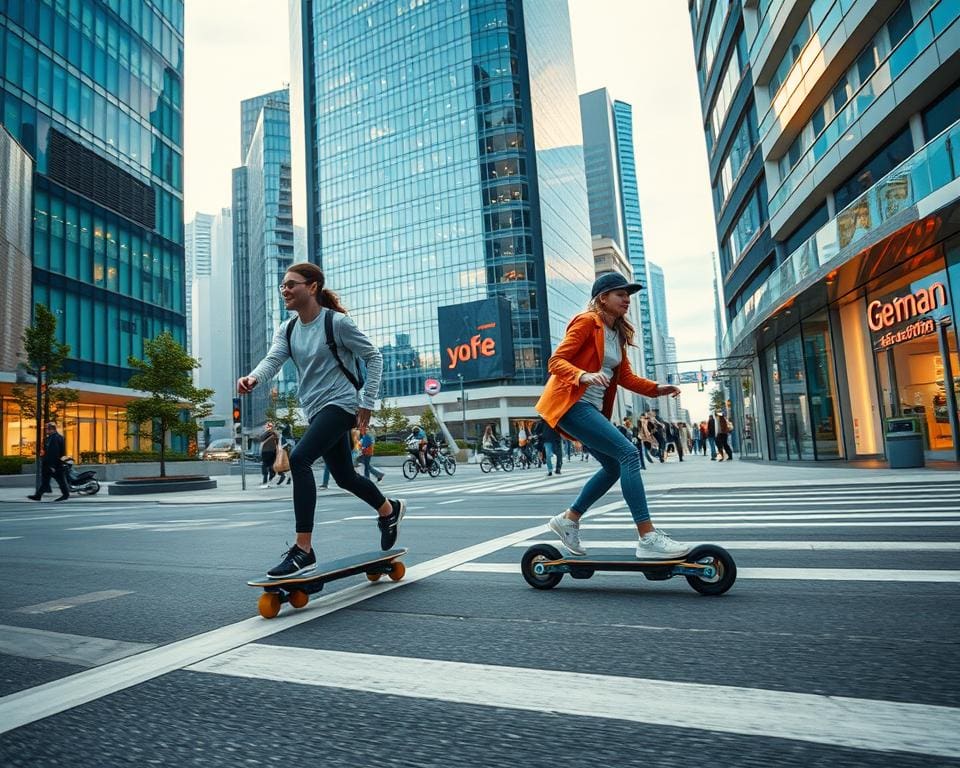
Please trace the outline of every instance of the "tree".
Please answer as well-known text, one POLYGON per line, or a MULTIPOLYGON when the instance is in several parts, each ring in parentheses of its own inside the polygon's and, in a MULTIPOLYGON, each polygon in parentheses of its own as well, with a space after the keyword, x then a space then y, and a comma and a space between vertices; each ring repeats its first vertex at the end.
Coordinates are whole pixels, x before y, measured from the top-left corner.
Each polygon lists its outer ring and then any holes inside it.
POLYGON ((726 402, 724 392, 722 386, 716 386, 710 393, 710 405, 711 413, 714 413, 725 410, 726 406, 726 402))
POLYGON ((128 382, 129 388, 149 393, 150 397, 135 400, 127 405, 127 421, 131 424, 141 425, 149 422, 155 426, 151 433, 151 441, 159 446, 161 470, 159 475, 165 478, 165 449, 167 435, 171 433, 190 438, 195 436, 199 429, 197 421, 211 414, 214 405, 209 400, 213 393, 212 389, 193 387, 191 372, 201 364, 189 355, 174 339, 170 333, 165 331, 153 340, 144 340, 145 361, 132 356, 128 357, 128 365, 137 371, 128 382))
POLYGON ((11 390, 24 420, 35 420, 40 418, 44 421, 63 416, 68 405, 79 401, 78 391, 61 385, 72 379, 72 374, 62 369, 70 354, 71 346, 58 341, 56 335, 57 317, 43 304, 36 304, 34 310, 34 324, 25 329, 22 337, 24 362, 19 365, 26 374, 35 377, 43 373, 43 385, 39 415, 37 411, 36 386, 15 385, 11 390))
POLYGON ((274 423, 281 434, 293 435, 294 428, 297 424, 299 403, 296 392, 289 391, 281 398, 274 389, 271 393, 270 402, 265 411, 266 419, 274 423))
POLYGON ((381 402, 381 407, 372 413, 372 419, 377 428, 378 432, 391 434, 402 433, 408 430, 410 425, 408 419, 399 408, 390 405, 385 397, 381 402))
POLYGON ((428 407, 423 412, 420 419, 420 424, 428 435, 436 435, 440 430, 440 425, 433 411, 428 407))

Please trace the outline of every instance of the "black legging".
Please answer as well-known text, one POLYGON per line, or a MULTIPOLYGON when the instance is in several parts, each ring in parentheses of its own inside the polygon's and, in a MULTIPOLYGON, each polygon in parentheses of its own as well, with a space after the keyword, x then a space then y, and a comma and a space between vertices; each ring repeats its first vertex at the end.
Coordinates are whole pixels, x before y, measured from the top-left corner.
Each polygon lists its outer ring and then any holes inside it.
POLYGON ((722 458, 724 453, 726 453, 728 459, 733 459, 733 455, 729 443, 729 434, 721 433, 715 437, 718 452, 722 458))
POLYGON ((375 484, 355 471, 352 458, 350 432, 356 422, 356 415, 334 405, 327 405, 313 416, 303 437, 294 449, 290 457, 291 472, 293 480, 293 497, 297 533, 312 533, 316 501, 316 487, 312 467, 317 458, 322 457, 336 484, 361 499, 375 509, 379 509, 386 500, 375 484))

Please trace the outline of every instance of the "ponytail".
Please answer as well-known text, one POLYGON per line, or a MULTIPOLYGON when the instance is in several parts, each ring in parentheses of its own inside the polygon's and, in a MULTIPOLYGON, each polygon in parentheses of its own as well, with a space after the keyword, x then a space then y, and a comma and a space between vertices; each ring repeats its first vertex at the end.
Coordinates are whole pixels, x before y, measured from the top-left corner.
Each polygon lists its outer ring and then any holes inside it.
POLYGON ((322 307, 327 308, 347 315, 347 310, 341 303, 338 295, 330 289, 325 287, 325 277, 323 271, 315 264, 308 262, 302 262, 288 267, 286 272, 293 272, 318 285, 318 289, 315 295, 318 303, 322 307))

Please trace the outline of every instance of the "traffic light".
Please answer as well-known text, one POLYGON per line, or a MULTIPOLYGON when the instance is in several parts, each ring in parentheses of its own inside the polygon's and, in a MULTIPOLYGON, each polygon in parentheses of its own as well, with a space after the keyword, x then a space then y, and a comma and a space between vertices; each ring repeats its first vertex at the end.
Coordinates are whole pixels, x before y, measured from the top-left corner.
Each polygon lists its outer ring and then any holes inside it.
POLYGON ((235 425, 238 425, 241 421, 241 415, 240 398, 236 397, 233 400, 232 419, 235 425))

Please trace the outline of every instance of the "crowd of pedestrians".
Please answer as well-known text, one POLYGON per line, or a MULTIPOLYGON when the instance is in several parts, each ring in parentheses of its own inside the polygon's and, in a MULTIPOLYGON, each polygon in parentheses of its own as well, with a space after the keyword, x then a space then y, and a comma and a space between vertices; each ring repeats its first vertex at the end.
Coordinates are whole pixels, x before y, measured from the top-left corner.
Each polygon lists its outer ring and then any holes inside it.
POLYGON ((665 463, 673 454, 681 462, 691 455, 706 455, 709 448, 711 461, 729 461, 733 459, 730 438, 734 430, 733 421, 720 411, 698 423, 688 424, 682 421, 673 422, 661 419, 651 410, 639 416, 636 425, 630 417, 617 424, 617 429, 636 446, 641 458, 641 467, 645 470, 647 463, 665 463))

